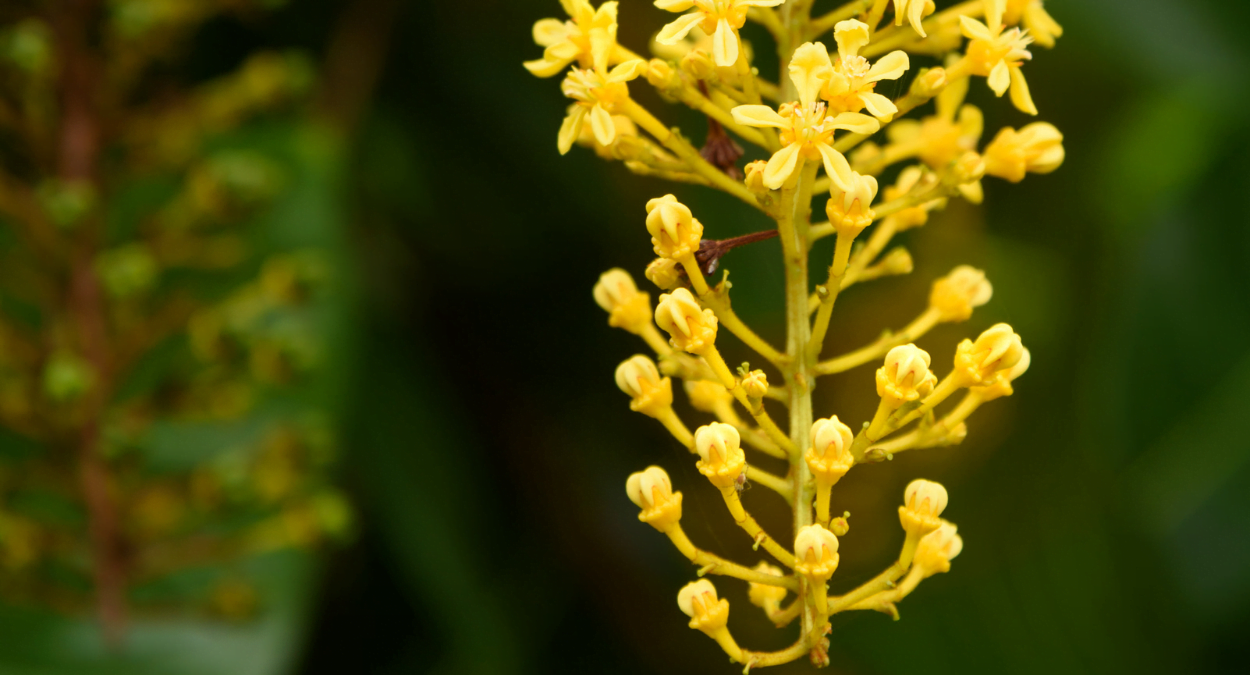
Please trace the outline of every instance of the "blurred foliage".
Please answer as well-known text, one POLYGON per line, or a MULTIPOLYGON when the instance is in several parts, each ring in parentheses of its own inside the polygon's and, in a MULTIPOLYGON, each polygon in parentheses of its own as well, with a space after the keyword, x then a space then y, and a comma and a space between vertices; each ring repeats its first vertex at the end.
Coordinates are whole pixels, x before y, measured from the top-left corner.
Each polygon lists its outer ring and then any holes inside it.
MULTIPOLYGON (((672 596, 692 571, 654 533, 638 527, 622 486, 630 470, 682 455, 664 432, 634 415, 612 383, 612 368, 638 345, 606 324, 589 291, 600 271, 619 264, 638 270, 650 259, 640 207, 660 186, 578 150, 560 160, 554 144, 565 101, 519 65, 538 53, 525 27, 559 11, 554 0, 488 0, 410 5, 399 15, 373 109, 346 147, 288 107, 254 117, 251 108, 215 102, 245 91, 262 103, 275 94, 250 53, 297 67, 309 87, 346 3, 306 0, 268 11, 234 11, 200 24, 174 23, 162 40, 126 38, 134 59, 177 44, 188 58, 164 71, 199 87, 136 122, 124 145, 139 167, 95 194, 65 182, 34 183, 33 199, 64 232, 95 209, 111 233, 96 264, 114 302, 137 303, 176 283, 215 300, 189 336, 152 345, 115 396, 129 410, 108 427, 113 463, 143 468, 131 529, 159 533, 195 487, 171 479, 201 466, 227 494, 239 476, 266 476, 253 492, 280 491, 291 456, 275 421, 333 438, 360 512, 356 543, 331 557, 323 573, 302 553, 272 553, 174 575, 133 590, 139 607, 124 652, 109 655, 88 614, 21 606, 0 611, 0 671, 16 673, 705 673, 729 672, 710 642, 688 630, 672 596), (188 379, 208 416, 155 415, 137 404, 175 372, 188 379), (327 273, 338 290, 291 316, 272 311, 287 278, 327 273), (199 359, 220 354, 255 380, 251 395, 199 359), (307 362, 319 369, 292 389, 271 384, 307 362), (313 348, 299 335, 307 325, 329 341, 313 348), (280 251, 289 265, 270 272, 265 261, 280 251), (254 67, 250 86, 225 77, 254 67), (160 245, 139 242, 159 222, 160 245), (178 124, 195 124, 204 134, 178 134, 178 124)), ((838 673, 1238 672, 1250 613, 1250 445, 1238 431, 1247 414, 1250 241, 1241 196, 1250 185, 1245 79, 1250 51, 1241 35, 1250 5, 1230 0, 1048 0, 1047 8, 1067 29, 1056 51, 1039 50, 1027 76, 1044 115, 1064 132, 1069 160, 1058 172, 1017 185, 990 184, 983 218, 954 209, 910 236, 917 272, 842 298, 835 350, 871 340, 853 326, 900 325, 923 303, 928 280, 971 255, 995 283, 995 299, 975 321, 1009 320, 1029 339, 1034 364, 1013 398, 978 420, 966 445, 872 467, 880 493, 848 479, 846 499, 859 532, 890 531, 882 519, 908 477, 921 474, 947 483, 966 546, 955 572, 932 580, 887 630, 880 615, 849 617, 834 627, 832 657, 838 673), (915 297, 914 306, 882 305, 884 298, 915 297)), ((42 549, 20 544, 51 523, 81 550, 84 524, 73 490, 11 493, 9 486, 40 477, 10 468, 47 460, 47 449, 13 429, 2 434, 0 566, 30 565, 42 549)), ((39 118, 52 99, 27 93, 31 76, 60 68, 46 30, 6 9, 0 37, 4 100, 39 118)), ((74 352, 52 352, 14 381, 7 329, 0 372, 0 408, 11 412, 42 398, 46 375, 68 399, 90 379, 74 352)), ((739 279, 734 308, 756 326, 779 326, 780 271, 764 246, 736 251, 722 262, 739 279)), ((707 493, 690 489, 687 507, 712 526, 690 536, 734 555, 750 551, 707 493)), ((6 322, 36 332, 50 320, 8 256, 0 274, 28 293, 0 292, 6 322)), ((732 221, 718 196, 691 188, 680 195, 718 237, 747 233, 761 223, 732 221)), ((838 574, 849 586, 877 570, 899 542, 854 540, 838 574)), ((621 42, 641 46, 666 18, 647 2, 622 2, 621 42)), ((742 641, 765 645, 773 630, 744 610, 733 619, 742 641)), ((47 573, 84 597, 82 557, 47 573)), ((165 10, 133 18, 134 1, 106 3, 115 22, 156 21, 165 10)), ((837 410, 860 397, 823 391, 818 408, 837 410)), ((339 504, 307 501, 329 521, 344 517, 339 504)), ((765 526, 784 515, 755 494, 765 526)), ((960 331, 936 331, 935 350, 952 347, 960 331)), ((846 389, 871 387, 868 370, 848 376, 846 389)), ((5 222, 0 244, 12 251, 18 234, 5 222)), ((1010 112, 986 127, 1023 121, 1010 112)))

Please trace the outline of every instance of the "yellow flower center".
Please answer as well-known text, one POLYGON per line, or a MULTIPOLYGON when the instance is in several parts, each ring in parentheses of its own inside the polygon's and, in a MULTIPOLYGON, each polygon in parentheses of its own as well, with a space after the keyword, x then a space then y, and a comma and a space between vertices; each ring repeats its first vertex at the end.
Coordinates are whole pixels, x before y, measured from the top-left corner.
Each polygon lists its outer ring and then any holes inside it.
POLYGON ((613 110, 616 103, 628 98, 628 89, 626 84, 622 82, 608 82, 598 73, 592 70, 585 70, 573 69, 567 76, 562 86, 565 95, 576 100, 579 104, 591 106, 597 103, 609 111, 613 110))
POLYGON ((782 104, 777 112, 789 122, 790 127, 781 129, 780 138, 782 145, 800 144, 800 151, 806 159, 815 160, 822 157, 816 147, 819 144, 831 145, 834 131, 831 120, 826 118, 826 104, 822 102, 813 103, 805 106, 797 102, 782 104))
POLYGON ((710 35, 716 30, 717 23, 722 19, 726 19, 731 27, 740 28, 745 24, 748 7, 739 5, 736 0, 694 0, 695 7, 706 16, 701 25, 702 30, 710 35))
POLYGON ((972 66, 972 74, 983 77, 987 76, 996 64, 1003 60, 1007 60, 1008 65, 1019 67, 1022 62, 1019 56, 1027 56, 1026 49, 1031 40, 1024 35, 1020 29, 1015 28, 999 33, 993 41, 974 39, 970 40, 966 54, 972 66))

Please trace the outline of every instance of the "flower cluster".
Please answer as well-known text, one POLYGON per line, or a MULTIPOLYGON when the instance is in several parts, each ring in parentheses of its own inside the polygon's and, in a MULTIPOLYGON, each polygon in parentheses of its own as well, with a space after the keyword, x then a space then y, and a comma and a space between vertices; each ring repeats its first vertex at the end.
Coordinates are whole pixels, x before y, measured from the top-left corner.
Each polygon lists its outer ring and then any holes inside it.
POLYGON ((696 546, 682 530, 681 496, 663 469, 653 466, 630 476, 625 487, 642 520, 663 534, 704 573, 747 581, 750 601, 780 627, 799 620, 798 641, 779 652, 756 652, 740 648, 728 630, 729 604, 706 578, 681 588, 677 602, 690 621, 748 669, 781 664, 809 655, 815 665, 828 664, 828 618, 845 610, 874 609, 897 617, 897 604, 929 576, 946 571, 963 546, 955 526, 942 518, 949 501, 944 486, 922 478, 906 486, 899 511, 903 542, 898 559, 873 580, 835 596, 828 592, 839 566, 839 538, 849 533, 848 514, 834 516, 835 487, 850 470, 910 451, 956 445, 968 435, 967 419, 984 403, 1013 394, 1013 382, 1029 368, 1030 354, 1009 324, 993 325, 937 361, 918 344, 939 323, 966 322, 994 295, 985 272, 963 264, 933 282, 927 303, 912 322, 856 350, 830 357, 823 353, 837 296, 853 285, 913 271, 911 254, 903 247, 886 250, 899 232, 922 226, 953 197, 981 203, 986 175, 1013 182, 1057 169, 1065 158, 1061 133, 1045 121, 1003 128, 984 144, 982 111, 965 101, 971 79, 982 76, 997 96, 1008 94, 1019 114, 1038 114, 1024 75, 1034 42, 1050 48, 1063 31, 1038 0, 982 0, 938 11, 933 0, 856 0, 822 15, 812 15, 813 0, 655 0, 655 7, 682 14, 657 34, 649 63, 616 43, 616 2, 593 8, 583 0, 563 0, 571 21, 541 20, 534 39, 547 49, 542 59, 525 65, 542 77, 571 65, 561 90, 574 101, 557 141, 561 154, 580 143, 636 173, 722 191, 776 221, 767 231, 721 240, 705 238, 716 224, 705 224, 672 193, 647 202, 645 224, 656 256, 644 275, 662 291, 656 303, 620 268, 604 273, 592 293, 611 324, 642 337, 655 356, 635 355, 618 366, 616 381, 634 409, 656 419, 694 456, 694 465, 720 495, 733 522, 773 559, 750 566, 736 564, 696 546), (773 236, 780 240, 786 285, 786 347, 774 347, 733 312, 728 281, 711 278, 726 252, 773 236), (876 362, 873 418, 849 424, 837 415, 817 416, 811 395, 819 379, 876 362), (708 119, 705 143, 699 148, 632 98, 629 86, 644 79, 666 99, 687 106, 708 119), (794 513, 794 537, 776 538, 762 528, 742 502, 748 481, 786 499, 794 513), (760 76, 740 29, 751 20, 774 37, 782 64, 777 81, 760 76), (813 286, 809 280, 812 244, 831 235, 836 242, 826 278, 813 286), (693 430, 673 408, 673 377, 681 380, 692 408, 715 419, 693 430), (721 352, 727 333, 755 352, 759 367, 730 368, 721 352), (812 222, 813 201, 825 196, 826 222, 812 222), (933 102, 933 110, 914 119, 899 119, 933 102), (743 166, 741 142, 755 155, 743 166), (784 411, 788 426, 773 419, 774 411, 784 411))

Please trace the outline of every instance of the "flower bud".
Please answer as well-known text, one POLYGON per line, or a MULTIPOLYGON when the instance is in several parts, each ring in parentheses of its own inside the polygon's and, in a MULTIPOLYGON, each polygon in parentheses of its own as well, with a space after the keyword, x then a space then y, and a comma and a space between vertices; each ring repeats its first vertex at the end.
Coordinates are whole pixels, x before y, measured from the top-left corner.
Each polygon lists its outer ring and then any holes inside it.
POLYGON ((729 610, 728 600, 718 599, 716 589, 708 579, 701 579, 685 585, 678 593, 678 605, 682 612, 692 618, 688 626, 702 631, 710 635, 726 627, 729 610))
POLYGON ((642 471, 631 474, 627 481, 626 490, 628 498, 642 510, 638 519, 649 524, 661 532, 667 531, 680 520, 682 513, 682 496, 680 492, 673 492, 670 478, 664 470, 657 466, 652 466, 642 471))
POLYGON ((715 422, 698 428, 694 435, 696 453, 702 458, 696 464, 697 469, 714 485, 722 489, 734 487, 738 476, 746 470, 745 454, 740 446, 740 436, 737 430, 729 424, 715 422))
POLYGON ((850 428, 839 420, 836 415, 830 418, 817 420, 812 424, 811 435, 814 445, 805 453, 805 460, 817 481, 818 485, 831 486, 849 471, 854 462, 849 450, 854 437, 850 428))
POLYGON ((592 291, 596 303, 609 313, 609 326, 618 327, 636 334, 641 332, 646 326, 650 325, 651 313, 649 294, 640 292, 628 272, 619 268, 615 268, 602 274, 592 291))
POLYGON ((928 353, 912 344, 896 346, 887 353, 883 367, 876 372, 877 393, 891 406, 897 407, 906 402, 915 401, 929 394, 936 383, 936 376, 929 371, 931 360, 928 353))
POLYGON ((848 521, 849 511, 846 515, 831 519, 829 530, 837 537, 845 536, 849 531, 849 519, 848 521))
POLYGON ((768 187, 764 185, 763 178, 767 162, 763 160, 756 160, 745 165, 744 170, 744 183, 747 189, 757 196, 768 194, 770 191, 768 187))
POLYGON ((667 258, 657 258, 648 265, 645 271, 645 277, 662 290, 672 290, 680 285, 681 277, 679 273, 679 264, 674 260, 667 258))
POLYGON ((685 54, 681 60, 680 65, 681 70, 698 80, 703 80, 713 83, 719 81, 718 67, 710 54, 701 49, 693 49, 685 54))
POLYGON ((699 221, 693 217, 689 208, 679 202, 672 194, 646 202, 647 213, 646 226, 652 237, 652 243, 656 254, 662 257, 678 260, 688 256, 693 256, 699 249, 704 228, 699 221))
POLYGON ((767 393, 769 386, 766 374, 761 370, 757 369, 750 372, 746 377, 742 379, 741 384, 744 392, 749 399, 762 399, 767 393))
POLYGON ((654 417, 671 406, 673 398, 670 378, 661 376, 654 362, 644 355, 636 355, 622 362, 616 370, 615 377, 618 388, 631 397, 630 409, 654 417))
POLYGON ((1051 172, 1061 165, 1065 157, 1062 134, 1053 125, 1043 122, 1036 122, 1021 128, 1018 132, 1009 127, 1002 129, 985 150, 986 173, 1013 182, 1020 182, 1028 172, 1043 174, 1051 172))
POLYGON ((870 206, 878 191, 878 184, 873 176, 853 172, 849 191, 843 192, 834 185, 830 189, 830 198, 827 203, 826 210, 829 221, 840 236, 855 237, 872 222, 874 215, 870 206))
MULTIPOLYGON (((900 198, 914 191, 918 192, 926 190, 936 184, 936 177, 919 165, 912 165, 902 170, 893 186, 887 186, 885 190, 885 200, 890 201, 900 198)), ((887 217, 898 233, 927 223, 929 211, 945 204, 945 199, 938 199, 901 210, 887 217)))
POLYGON ((964 321, 971 317, 974 308, 985 304, 992 298, 992 287, 982 271, 967 265, 962 265, 957 267, 947 275, 934 282, 930 296, 930 307, 938 312, 941 321, 950 322, 964 321))
POLYGON ((941 484, 923 479, 918 479, 910 482, 905 491, 904 505, 899 508, 900 521, 904 530, 913 535, 921 536, 938 528, 941 522, 939 517, 946 507, 948 498, 946 490, 941 484))
POLYGON ((986 172, 986 161, 982 156, 972 151, 966 151, 952 163, 947 179, 948 184, 957 185, 966 185, 980 180, 986 172))
POLYGON ((956 525, 943 520, 938 528, 921 538, 916 550, 913 564, 920 572, 926 578, 938 573, 948 572, 950 568, 950 561, 959 555, 962 550, 962 539, 957 533, 956 525))
POLYGON ((910 252, 906 249, 898 246, 887 253, 882 263, 883 268, 886 274, 897 275, 910 274, 914 269, 914 262, 910 252))
POLYGON ((658 90, 663 92, 681 87, 681 81, 677 72, 668 61, 656 58, 651 60, 645 75, 648 82, 658 90))
POLYGON ((614 125, 615 133, 613 140, 606 145, 600 142, 594 133, 592 124, 584 124, 576 141, 579 146, 590 148, 602 159, 607 160, 617 159, 620 155, 629 155, 628 150, 617 153, 614 148, 627 139, 636 144, 639 140, 635 123, 629 117, 622 115, 611 115, 611 119, 614 125))
POLYGON ((718 324, 716 316, 712 310, 700 308, 690 291, 684 288, 678 288, 669 294, 661 295, 655 314, 656 323, 671 336, 671 342, 675 348, 694 354, 702 355, 714 348, 718 324))
POLYGON ((1000 371, 1007 371, 1016 365, 1023 357, 1024 349, 1020 338, 1007 323, 999 323, 984 331, 975 341, 965 339, 957 346, 955 360, 955 373, 961 378, 963 386, 969 386, 989 384, 997 377, 1000 371))
POLYGON ((795 540, 795 554, 796 558, 795 571, 815 582, 822 583, 828 580, 837 568, 839 561, 837 536, 817 523, 799 528, 795 540))
POLYGON ((912 82, 909 92, 911 96, 925 100, 932 99, 946 87, 946 70, 940 66, 921 70, 912 82))
MULTIPOLYGON (((785 597, 788 591, 783 587, 749 582, 748 596, 751 603, 756 606, 763 608, 778 605, 785 597)), ((753 569, 758 572, 775 575, 779 577, 783 576, 782 570, 765 562, 761 562, 753 569)))
POLYGON ((730 391, 718 382, 707 380, 684 380, 684 387, 692 406, 696 409, 704 412, 715 413, 725 405, 732 404, 733 396, 730 391))
POLYGON ((1019 361, 1007 371, 1003 372, 988 385, 970 387, 971 391, 981 396, 983 402, 1014 394, 1014 390, 1011 383, 1018 377, 1026 372, 1030 364, 1031 358, 1029 349, 1023 348, 1019 361))

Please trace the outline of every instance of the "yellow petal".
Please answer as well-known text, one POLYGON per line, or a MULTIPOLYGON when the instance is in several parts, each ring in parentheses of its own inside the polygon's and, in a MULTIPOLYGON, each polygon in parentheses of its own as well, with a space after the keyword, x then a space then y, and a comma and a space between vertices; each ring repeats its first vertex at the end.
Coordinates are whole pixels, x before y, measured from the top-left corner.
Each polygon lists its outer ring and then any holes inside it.
POLYGON ((1016 108, 1023 112, 1037 116, 1038 112, 1033 101, 1021 68, 1017 67, 1010 67, 1011 99, 1016 108))
POLYGON ((615 43, 614 34, 605 28, 597 27, 589 31, 592 61, 596 70, 601 72, 607 69, 610 54, 615 43))
POLYGON ((886 127, 886 137, 892 143, 903 143, 917 138, 921 131, 921 124, 918 120, 908 119, 901 119, 886 127))
POLYGON ((870 92, 866 93, 860 93, 860 98, 872 116, 883 119, 888 119, 897 112, 897 107, 886 97, 875 93, 870 92))
POLYGON ((999 31, 1002 27, 1002 16, 1005 11, 1007 0, 984 0, 984 8, 986 19, 986 24, 991 31, 999 31))
POLYGON ((960 130, 960 137, 979 140, 983 132, 984 123, 982 112, 974 105, 968 104, 961 107, 958 117, 958 126, 960 130))
POLYGON ((655 41, 661 44, 670 45, 675 44, 686 36, 689 31, 697 25, 703 18, 699 12, 686 14, 664 26, 656 36, 655 41))
POLYGON ((798 162, 800 146, 796 144, 791 144, 782 148, 771 157, 764 170, 763 181, 766 187, 773 189, 780 189, 794 172, 798 162))
POLYGON ((728 67, 735 65, 738 59, 739 49, 738 38, 726 18, 722 18, 717 24, 716 30, 713 36, 713 55, 717 66, 728 67))
POLYGON ((923 28, 922 19, 926 13, 932 13, 935 7, 931 0, 913 0, 908 10, 908 18, 911 25, 916 32, 922 37, 928 37, 923 28))
POLYGON ((608 82, 615 83, 627 82, 636 78, 646 70, 646 62, 641 59, 633 59, 615 66, 607 75, 606 79, 608 82))
POLYGON ((674 12, 682 12, 691 8, 694 4, 692 0, 655 0, 654 6, 663 10, 674 12))
POLYGON ((763 105, 742 105, 735 107, 732 111, 732 116, 736 122, 747 126, 787 128, 790 123, 770 107, 763 105))
POLYGON ((591 129, 597 141, 602 145, 606 146, 611 144, 615 137, 615 126, 611 116, 601 105, 597 104, 591 110, 590 117, 591 129))
POLYGON ((942 92, 938 94, 935 104, 938 117, 950 121, 954 120, 955 116, 966 96, 971 78, 964 77, 948 83, 942 92))
POLYGON ((1007 90, 1011 83, 1011 76, 1010 69, 1006 62, 1000 60, 992 69, 987 79, 989 87, 994 91, 996 95, 1001 97, 1007 90))
POLYGON ((795 51, 789 66, 789 75, 799 93, 800 101, 806 105, 818 100, 821 89, 828 83, 834 71, 825 44, 817 42, 813 43, 809 42, 802 45, 795 51))
POLYGON ((556 61, 545 59, 527 61, 523 63, 524 67, 532 74, 538 77, 543 78, 551 77, 559 73, 564 67, 568 65, 569 61, 556 61))
POLYGON ((859 113, 843 112, 832 118, 832 122, 835 128, 847 130, 857 133, 864 134, 871 134, 876 132, 880 127, 879 121, 870 116, 859 113))
POLYGON ((957 187, 966 200, 974 204, 980 204, 983 200, 983 190, 981 181, 980 180, 969 183, 962 184, 957 187))
POLYGON ((580 135, 582 127, 587 111, 585 106, 575 105, 563 121, 558 136, 558 148, 561 155, 566 154, 571 148, 574 142, 580 135))
POLYGON ((565 40, 568 32, 564 22, 553 18, 549 18, 540 20, 534 24, 533 31, 533 38, 536 44, 546 47, 565 40))
POLYGON ((909 67, 909 60, 907 54, 900 50, 896 50, 879 59, 870 69, 866 77, 866 82, 874 82, 882 80, 891 80, 898 79, 909 67))
POLYGON ((569 41, 562 41, 544 49, 544 58, 551 60, 558 60, 566 62, 570 62, 578 57, 581 52, 577 45, 569 41))
POLYGON ((855 19, 848 19, 835 24, 834 36, 838 46, 839 55, 843 58, 857 55, 860 48, 867 44, 870 39, 868 25, 855 19))
POLYGON ((959 18, 963 35, 971 39, 979 39, 989 41, 993 41, 995 36, 986 26, 979 21, 962 14, 959 18))
POLYGON ((855 174, 844 156, 828 144, 821 143, 816 145, 821 154, 825 170, 832 183, 844 192, 850 192, 855 184, 855 174))
POLYGON ((737 0, 736 4, 740 6, 769 7, 774 7, 783 3, 786 0, 737 0))

